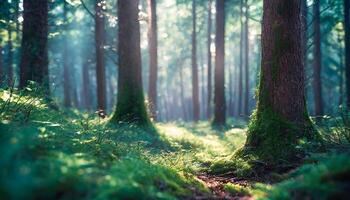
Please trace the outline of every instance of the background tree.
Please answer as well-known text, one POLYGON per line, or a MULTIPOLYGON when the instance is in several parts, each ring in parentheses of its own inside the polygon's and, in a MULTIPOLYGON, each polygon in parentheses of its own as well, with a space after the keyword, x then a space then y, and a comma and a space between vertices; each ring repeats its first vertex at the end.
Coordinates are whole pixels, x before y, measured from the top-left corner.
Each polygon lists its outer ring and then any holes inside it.
POLYGON ((105 111, 106 109, 106 86, 105 63, 104 53, 105 39, 105 17, 106 1, 102 0, 96 0, 95 7, 95 38, 96 60, 96 70, 97 92, 97 106, 98 110, 102 110, 105 111))
POLYGON ((67 107, 71 107, 72 103, 71 86, 71 75, 69 63, 69 59, 70 55, 69 50, 68 44, 69 46, 68 39, 69 24, 68 17, 68 4, 66 0, 64 0, 63 3, 63 19, 64 23, 63 28, 63 52, 62 56, 63 62, 63 75, 64 80, 63 84, 64 94, 64 106, 67 107))
POLYGON ((198 77, 198 73, 197 54, 197 38, 196 21, 197 23, 196 16, 196 0, 192 0, 192 49, 192 87, 193 115, 193 119, 195 122, 199 120, 200 111, 199 102, 199 94, 198 77))
POLYGON ((149 96, 149 102, 151 114, 154 119, 156 119, 157 115, 157 87, 158 67, 158 52, 157 48, 158 44, 157 39, 158 41, 157 30, 157 13, 156 6, 157 8, 156 0, 148 0, 148 32, 149 54, 149 90, 148 88, 149 96))
POLYGON ((244 114, 246 118, 249 117, 249 112, 250 92, 250 88, 249 81, 250 83, 249 75, 250 71, 249 70, 249 9, 248 0, 245 0, 244 3, 245 12, 244 13, 244 54, 245 74, 245 93, 244 91, 245 97, 244 110, 244 114))
POLYGON ((8 16, 7 28, 8 36, 8 45, 7 43, 8 49, 7 67, 7 81, 9 86, 12 86, 13 84, 14 73, 13 72, 13 56, 14 48, 13 50, 12 32, 13 32, 12 30, 13 14, 11 11, 13 9, 9 9, 8 16))
POLYGON ((347 88, 346 86, 347 98, 347 103, 348 109, 350 106, 350 3, 348 0, 344 0, 344 21, 345 39, 345 60, 346 78, 346 82, 347 88))
POLYGON ((225 51, 225 0, 216 0, 216 33, 215 44, 216 48, 215 61, 215 76, 214 97, 215 111, 214 116, 213 125, 220 126, 224 125, 226 122, 226 113, 225 90, 225 51))
POLYGON ((314 20, 313 24, 314 28, 313 27, 314 35, 314 51, 313 55, 314 63, 313 61, 314 74, 313 79, 314 83, 314 91, 315 111, 315 115, 318 116, 322 116, 323 114, 323 108, 322 87, 322 81, 321 76, 322 62, 321 41, 320 17, 320 2, 319 0, 315 0, 313 6, 313 14, 314 20))
POLYGON ((211 37, 212 33, 212 0, 208 0, 208 22, 207 41, 207 84, 207 108, 207 119, 210 119, 211 115, 211 111, 212 93, 212 60, 211 47, 212 41, 211 37))
POLYGON ((304 72, 301 47, 301 41, 302 25, 300 16, 301 1, 277 0, 264 0, 263 15, 262 40, 262 58, 260 82, 259 88, 257 109, 249 125, 248 134, 245 146, 245 152, 256 155, 261 159, 267 162, 270 166, 280 162, 280 158, 284 160, 291 160, 298 159, 298 154, 296 152, 296 146, 301 138, 313 138, 312 125, 307 114, 304 92, 305 87, 304 82, 304 72))
POLYGON ((47 41, 48 37, 48 4, 47 0, 39 0, 35 1, 25 0, 23 2, 23 16, 24 20, 23 23, 22 38, 21 51, 20 74, 20 88, 24 88, 29 82, 27 81, 34 81, 43 86, 47 93, 49 90, 48 63, 47 41))
POLYGON ((1 42, 2 44, 1 38, 0 40, 0 87, 3 83, 4 79, 3 64, 3 57, 2 53, 3 51, 2 46, 1 42))
POLYGON ((139 0, 130 0, 128 1, 118 1, 118 27, 119 25, 118 34, 118 38, 124 38, 118 42, 118 54, 119 52, 118 61, 119 65, 118 74, 118 88, 117 105, 112 121, 116 122, 120 121, 125 122, 130 122, 142 125, 146 125, 150 123, 144 102, 144 97, 142 84, 141 67, 140 37, 139 12, 138 8, 139 0))
POLYGON ((244 54, 243 50, 244 38, 244 30, 243 9, 244 3, 243 5, 243 0, 240 0, 240 28, 241 26, 240 33, 240 42, 239 47, 240 45, 239 63, 238 88, 238 115, 241 115, 243 110, 243 58, 244 54))

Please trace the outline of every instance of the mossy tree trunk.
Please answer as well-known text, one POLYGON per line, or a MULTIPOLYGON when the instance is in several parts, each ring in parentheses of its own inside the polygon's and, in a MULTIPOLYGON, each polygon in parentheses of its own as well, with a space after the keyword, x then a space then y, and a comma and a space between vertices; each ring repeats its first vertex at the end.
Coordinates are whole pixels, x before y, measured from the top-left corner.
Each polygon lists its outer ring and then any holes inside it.
POLYGON ((225 125, 226 121, 226 113, 225 90, 225 69, 224 67, 225 63, 224 61, 225 55, 225 2, 224 0, 216 0, 216 35, 215 44, 216 48, 215 61, 215 74, 214 79, 215 77, 214 88, 214 106, 215 104, 213 125, 218 126, 225 125))
POLYGON ((20 73, 20 88, 24 88, 28 85, 29 81, 34 81, 41 85, 44 89, 47 96, 49 92, 48 61, 47 43, 48 35, 48 4, 47 0, 38 0, 34 1, 30 0, 23 0, 23 17, 24 19, 23 24, 22 35, 21 50, 20 73))
POLYGON ((264 6, 262 34, 262 53, 261 70, 257 109, 252 118, 249 126, 247 138, 244 150, 248 153, 252 154, 269 163, 279 162, 281 158, 288 161, 300 158, 297 150, 296 152, 296 146, 300 139, 308 139, 313 138, 313 127, 307 113, 305 100, 304 67, 301 44, 302 25, 301 22, 301 1, 279 0, 264 0, 264 6))
POLYGON ((101 0, 96 0, 95 5, 95 38, 96 60, 96 70, 97 92, 97 106, 98 110, 105 112, 106 108, 106 85, 105 62, 104 56, 105 34, 105 3, 106 5, 105 1, 101 0))
POLYGON ((118 61, 119 64, 118 69, 118 92, 116 109, 111 121, 116 123, 119 122, 134 123, 140 125, 149 125, 150 122, 144 101, 144 97, 142 84, 141 67, 140 37, 139 12, 138 6, 139 4, 139 0, 129 0, 127 1, 123 0, 118 2, 118 38, 120 38, 118 45, 118 54, 119 52, 118 61))
POLYGON ((193 116, 193 121, 195 121, 195 122, 199 120, 200 111, 199 104, 199 94, 198 77, 198 73, 197 54, 197 38, 196 21, 197 23, 196 16, 196 0, 192 0, 192 56, 191 60, 192 64, 192 96, 193 116))
POLYGON ((153 119, 157 120, 157 89, 158 67, 158 55, 157 48, 158 44, 157 39, 157 19, 156 6, 157 8, 156 0, 148 0, 148 30, 149 52, 149 72, 150 70, 149 79, 149 87, 148 92, 150 109, 151 113, 153 119))

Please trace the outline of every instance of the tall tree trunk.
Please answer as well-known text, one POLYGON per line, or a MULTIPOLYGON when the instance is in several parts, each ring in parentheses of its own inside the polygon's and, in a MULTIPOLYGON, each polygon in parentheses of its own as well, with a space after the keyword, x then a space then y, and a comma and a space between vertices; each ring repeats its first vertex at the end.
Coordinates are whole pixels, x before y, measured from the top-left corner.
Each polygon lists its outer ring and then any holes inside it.
POLYGON ((207 62, 208 60, 207 77, 208 81, 207 82, 207 93, 208 91, 207 98, 207 118, 209 119, 211 118, 212 106, 212 62, 211 45, 212 41, 211 37, 212 29, 212 0, 208 0, 208 23, 207 42, 207 62))
POLYGON ((183 72, 183 67, 181 63, 180 68, 180 91, 181 101, 182 107, 181 105, 183 112, 183 117, 184 121, 188 120, 187 109, 187 108, 185 100, 184 89, 183 72))
POLYGON ((106 108, 106 85, 105 64, 104 54, 105 34, 105 19, 104 10, 106 5, 104 0, 96 0, 95 5, 95 37, 96 59, 96 70, 97 92, 97 104, 98 110, 105 112, 106 108))
POLYGON ((315 111, 315 115, 318 116, 322 116, 323 114, 323 109, 322 88, 321 71, 322 65, 322 59, 321 44, 321 40, 320 19, 320 0, 314 0, 313 14, 314 16, 314 64, 313 62, 314 73, 313 77, 314 91, 315 111))
MULTIPOLYGON (((344 86, 343 88, 344 84, 344 67, 343 58, 344 60, 343 53, 343 49, 340 47, 338 51, 339 53, 339 59, 340 61, 339 66, 340 72, 339 70, 340 75, 339 82, 339 106, 342 106, 343 104, 344 86)), ((341 38, 339 37, 338 43, 341 44, 341 38)))
POLYGON ((119 51, 118 61, 119 65, 118 70, 118 88, 117 105, 112 121, 117 122, 121 121, 122 122, 135 123, 141 125, 150 125, 150 120, 148 116, 144 100, 143 88, 142 84, 141 63, 140 37, 139 12, 138 8, 139 0, 129 0, 127 1, 118 1, 118 21, 119 25, 118 32, 118 38, 124 38, 118 42, 118 53, 119 51))
POLYGON ((216 0, 216 35, 215 44, 216 48, 215 61, 215 68, 214 97, 214 101, 215 109, 214 116, 213 125, 217 126, 221 126, 225 124, 226 120, 226 113, 225 90, 225 71, 224 67, 225 63, 224 61, 225 55, 225 40, 224 42, 225 36, 225 0, 216 0))
POLYGON ((156 120, 157 118, 157 88, 158 66, 158 57, 157 48, 158 44, 157 39, 157 21, 156 0, 148 0, 148 26, 149 60, 150 73, 149 78, 149 88, 148 90, 150 110, 151 112, 152 118, 156 120))
POLYGON ((308 33, 308 27, 307 12, 308 14, 307 0, 302 0, 301 5, 301 13, 302 31, 302 40, 301 38, 302 53, 304 65, 305 71, 307 67, 307 51, 308 33))
POLYGON ((232 116, 235 117, 239 116, 238 99, 239 98, 238 95, 238 76, 239 70, 238 66, 236 67, 235 65, 234 72, 234 79, 233 96, 233 106, 232 104, 233 108, 232 113, 233 113, 232 116))
POLYGON ((245 5, 245 12, 244 31, 244 40, 245 48, 244 46, 245 54, 244 60, 245 66, 245 98, 244 111, 245 117, 248 117, 249 115, 249 107, 250 97, 249 90, 250 92, 249 77, 249 11, 248 0, 245 0, 244 7, 245 5))
POLYGON ((90 81, 89 68, 90 64, 87 58, 86 58, 83 66, 82 67, 82 78, 83 82, 82 87, 82 103, 84 108, 89 111, 91 110, 91 102, 90 81))
POLYGON ((9 19, 7 23, 8 42, 7 44, 8 48, 8 59, 7 66, 8 64, 7 78, 7 82, 9 87, 11 87, 13 84, 13 51, 12 34, 11 26, 11 22, 9 19))
POLYGON ((229 87, 228 92, 229 90, 229 98, 228 113, 229 117, 233 117, 234 105, 234 94, 233 94, 235 90, 234 87, 234 76, 233 78, 234 73, 232 67, 233 69, 233 66, 229 66, 228 73, 229 71, 229 87))
POLYGON ((205 110, 206 103, 205 86, 205 74, 204 57, 205 52, 204 54, 201 50, 200 55, 200 62, 201 70, 200 68, 201 76, 201 92, 200 105, 201 110, 200 113, 200 117, 201 119, 205 119, 206 117, 206 108, 205 110))
POLYGON ((307 113, 304 90, 305 89, 303 59, 301 47, 302 27, 300 15, 301 1, 279 0, 264 0, 263 6, 262 49, 262 58, 260 82, 257 109, 250 123, 245 147, 243 152, 254 155, 271 167, 280 166, 281 160, 292 161, 300 158, 297 156, 303 154, 297 149, 298 144, 301 139, 310 139, 314 137, 314 131, 310 120, 307 113))
POLYGON ((345 36, 345 64, 346 82, 347 101, 347 107, 350 108, 350 4, 349 0, 344 0, 344 18, 345 36))
POLYGON ((34 81, 43 86, 44 90, 47 95, 49 94, 48 60, 47 44, 48 34, 48 4, 47 0, 38 0, 34 1, 28 0, 23 0, 23 16, 24 20, 23 23, 21 51, 20 74, 20 88, 24 88, 29 82, 27 81, 34 81))
POLYGON ((243 0, 241 0, 240 3, 240 24, 241 28, 240 37, 240 50, 239 65, 238 90, 238 115, 240 115, 242 114, 243 106, 243 49, 244 33, 243 14, 243 0))
POLYGON ((0 86, 1 88, 4 83, 4 78, 3 63, 3 55, 2 51, 3 51, 1 44, 1 38, 0 41, 0 86))
POLYGON ((71 107, 72 103, 71 88, 71 79, 69 67, 69 62, 68 43, 67 39, 68 35, 68 21, 67 17, 68 7, 67 8, 68 4, 65 0, 63 3, 63 15, 64 25, 63 30, 64 28, 63 41, 63 53, 62 57, 63 61, 63 76, 64 81, 63 85, 64 93, 64 106, 67 107, 71 107))
POLYGON ((79 108, 80 106, 78 96, 78 91, 76 87, 74 88, 72 88, 72 102, 75 108, 79 108))
POLYGON ((20 5, 20 0, 15 0, 15 5, 16 3, 15 10, 15 18, 16 30, 17 36, 15 37, 19 38, 20 30, 20 23, 18 19, 19 19, 20 15, 19 9, 20 5))
POLYGON ((198 121, 199 119, 200 110, 199 105, 199 94, 198 77, 198 73, 197 54, 197 44, 196 37, 197 33, 196 28, 196 0, 192 0, 192 20, 193 18, 192 25, 192 94, 193 114, 193 121, 198 121))

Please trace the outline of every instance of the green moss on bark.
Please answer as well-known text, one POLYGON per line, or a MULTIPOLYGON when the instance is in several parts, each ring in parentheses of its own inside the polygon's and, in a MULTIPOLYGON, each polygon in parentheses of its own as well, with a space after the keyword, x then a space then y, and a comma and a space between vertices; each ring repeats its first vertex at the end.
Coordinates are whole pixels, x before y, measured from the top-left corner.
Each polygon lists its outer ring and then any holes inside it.
POLYGON ((244 157, 253 158, 260 161, 270 168, 278 168, 281 166, 287 166, 291 163, 295 163, 301 160, 305 155, 306 149, 304 145, 309 142, 314 141, 319 141, 319 136, 311 121, 307 118, 303 124, 296 124, 285 119, 272 110, 272 108, 267 107, 258 111, 260 112, 255 111, 252 116, 248 129, 246 143, 243 149, 237 153, 237 156, 244 157))
POLYGON ((139 89, 131 88, 130 86, 126 86, 122 92, 121 90, 118 95, 118 99, 117 106, 115 110, 115 112, 111 120, 111 122, 116 123, 128 123, 135 124, 141 126, 152 126, 146 107, 144 100, 143 90, 139 89))

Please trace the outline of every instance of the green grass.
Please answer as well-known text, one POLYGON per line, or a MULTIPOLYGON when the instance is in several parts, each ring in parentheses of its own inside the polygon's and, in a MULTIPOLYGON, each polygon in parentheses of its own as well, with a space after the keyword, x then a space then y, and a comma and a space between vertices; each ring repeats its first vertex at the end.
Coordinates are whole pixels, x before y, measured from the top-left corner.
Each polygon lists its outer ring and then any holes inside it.
POLYGON ((156 124, 156 130, 140 128, 129 124, 112 125, 108 123, 108 119, 103 120, 95 116, 75 110, 54 110, 49 108, 40 97, 16 91, 12 94, 8 91, 2 89, 0 102, 2 107, 0 127, 0 148, 3 154, 0 160, 0 196, 13 199, 78 199, 173 199, 189 197, 196 193, 209 193, 203 182, 196 178, 195 174, 203 170, 216 157, 227 155, 244 140, 232 138, 244 138, 243 133, 240 129, 219 133, 211 129, 209 123, 201 123, 197 126, 169 124, 156 124))
MULTIPOLYGON (((212 129, 209 122, 201 122, 197 124, 185 123, 156 123, 154 129, 139 128, 130 124, 111 125, 107 119, 100 119, 96 116, 74 110, 51 109, 39 96, 33 95, 35 91, 16 91, 12 93, 7 90, 0 90, 0 169, 0 199, 188 199, 193 198, 197 195, 211 197, 210 191, 203 181, 199 180, 196 175, 200 173, 224 174, 230 172, 230 176, 241 177, 245 178, 254 176, 254 171, 247 160, 234 158, 233 153, 243 146, 246 138, 244 122, 240 121, 233 123, 229 122, 230 126, 223 131, 212 129)), ((322 159, 314 158, 309 160, 310 164, 305 166, 288 175, 276 175, 282 182, 275 185, 254 185, 250 187, 242 187, 234 183, 225 184, 224 189, 234 195, 254 195, 258 198, 276 199, 287 197, 293 198, 295 194, 320 194, 332 197, 344 188, 338 184, 336 177, 348 170, 349 165, 346 154, 337 157, 325 155, 322 159), (302 176, 303 182, 298 182, 302 176)))
POLYGON ((350 182, 350 154, 339 154, 337 155, 328 155, 317 159, 317 163, 313 164, 307 164, 288 174, 287 179, 275 185, 271 185, 257 184, 255 187, 255 192, 257 199, 317 199, 321 200, 330 199, 345 199, 349 198, 350 182))

